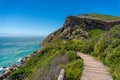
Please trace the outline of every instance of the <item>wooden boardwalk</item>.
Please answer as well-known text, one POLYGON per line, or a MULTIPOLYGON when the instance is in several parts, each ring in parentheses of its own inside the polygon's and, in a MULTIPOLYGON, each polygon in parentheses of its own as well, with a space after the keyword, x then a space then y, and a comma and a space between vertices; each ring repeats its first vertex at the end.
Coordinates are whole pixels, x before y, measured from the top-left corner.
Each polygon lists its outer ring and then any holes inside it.
POLYGON ((81 78, 81 80, 113 80, 109 72, 108 73, 108 68, 100 62, 95 60, 94 58, 88 55, 78 52, 77 54, 82 58, 84 63, 83 70, 81 78))

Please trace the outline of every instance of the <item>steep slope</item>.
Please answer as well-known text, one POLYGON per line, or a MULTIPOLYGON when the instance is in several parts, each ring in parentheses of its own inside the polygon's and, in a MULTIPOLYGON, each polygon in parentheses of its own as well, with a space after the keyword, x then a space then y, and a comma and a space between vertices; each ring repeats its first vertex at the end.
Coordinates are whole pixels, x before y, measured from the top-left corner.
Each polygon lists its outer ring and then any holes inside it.
POLYGON ((75 52, 80 51, 89 54, 100 60, 109 67, 110 67, 110 71, 114 79, 115 80, 119 80, 120 78, 120 58, 120 24, 120 20, 110 20, 108 19, 104 20, 100 19, 97 17, 89 15, 81 15, 77 16, 68 16, 65 21, 65 22, 62 27, 58 30, 52 33, 40 44, 42 47, 42 49, 38 51, 36 56, 27 61, 22 67, 15 71, 11 73, 9 79, 14 80, 56 80, 59 74, 59 73, 62 68, 65 69, 66 75, 66 79, 69 80, 79 80, 82 70, 83 63, 81 59, 77 57, 77 53, 75 52))
POLYGON ((54 38, 57 36, 63 37, 61 38, 64 39, 70 39, 68 40, 75 39, 88 39, 89 37, 89 33, 88 35, 87 30, 94 29, 108 30, 115 26, 115 25, 120 24, 120 18, 118 17, 104 15, 100 15, 99 13, 99 15, 95 14, 84 14, 86 15, 72 16, 68 16, 65 21, 63 25, 63 27, 49 35, 41 44, 41 46, 43 46, 48 43, 54 38), (105 21, 99 18, 102 17, 100 18, 104 17, 106 19, 105 21), (115 21, 114 19, 115 17, 115 21))

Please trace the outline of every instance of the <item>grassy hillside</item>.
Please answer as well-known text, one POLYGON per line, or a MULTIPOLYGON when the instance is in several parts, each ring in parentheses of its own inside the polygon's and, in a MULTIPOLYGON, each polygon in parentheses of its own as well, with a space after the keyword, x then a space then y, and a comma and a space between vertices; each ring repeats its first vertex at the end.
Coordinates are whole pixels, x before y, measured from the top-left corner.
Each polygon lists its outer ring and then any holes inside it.
MULTIPOLYGON (((102 62, 110 68, 110 72, 115 80, 120 80, 120 25, 117 25, 112 28, 109 30, 108 31, 100 29, 87 29, 84 32, 83 30, 81 26, 83 25, 78 25, 76 26, 72 26, 74 31, 70 34, 72 34, 70 37, 74 38, 69 40, 67 39, 63 39, 62 36, 63 36, 60 30, 48 36, 47 39, 44 40, 44 42, 46 42, 45 46, 41 49, 35 57, 27 61, 25 65, 17 70, 18 71, 15 71, 11 74, 10 75, 9 79, 14 80, 49 80, 57 80, 58 75, 60 70, 63 68, 65 69, 66 75, 66 79, 69 80, 79 80, 82 72, 83 63, 82 59, 78 59, 76 53, 78 51, 91 55, 97 59, 101 60, 102 62), (83 32, 86 34, 84 35, 80 33, 83 32), (90 36, 85 39, 83 38, 87 36, 90 36)), ((120 18, 112 16, 100 15, 92 14, 88 14, 105 20, 115 20, 120 19, 120 18)))
MULTIPOLYGON (((58 76, 55 76, 55 74, 58 75, 60 71, 61 68, 64 68, 66 71, 66 76, 67 80, 79 80, 82 70, 82 68, 83 64, 81 59, 76 59, 76 51, 70 47, 69 46, 70 43, 73 43, 77 41, 66 41, 66 43, 63 42, 60 38, 60 36, 55 35, 57 36, 52 40, 52 42, 50 43, 38 53, 38 55, 28 61, 27 62, 25 65, 18 70, 13 72, 10 76, 10 79, 13 80, 44 80, 42 79, 48 80, 47 78, 51 79, 52 80, 56 80, 58 76), (55 72, 57 71, 58 73, 55 72), (51 75, 48 74, 50 73, 51 75), (52 74, 51 72, 52 70, 52 74)), ((73 47, 75 46, 77 45, 73 45, 73 47)))
MULTIPOLYGON (((114 79, 115 80, 120 80, 120 25, 118 25, 116 26, 110 29, 112 30, 108 31, 101 31, 102 33, 98 35, 97 35, 93 38, 89 39, 88 41, 83 43, 82 48, 79 50, 85 53, 90 54, 95 57, 95 58, 100 60, 106 65, 109 67, 110 67, 110 71, 114 79)), ((88 32, 91 36, 97 33, 99 32, 97 31, 101 32, 98 30, 99 31, 95 30, 90 30, 92 31, 88 31, 88 32)))

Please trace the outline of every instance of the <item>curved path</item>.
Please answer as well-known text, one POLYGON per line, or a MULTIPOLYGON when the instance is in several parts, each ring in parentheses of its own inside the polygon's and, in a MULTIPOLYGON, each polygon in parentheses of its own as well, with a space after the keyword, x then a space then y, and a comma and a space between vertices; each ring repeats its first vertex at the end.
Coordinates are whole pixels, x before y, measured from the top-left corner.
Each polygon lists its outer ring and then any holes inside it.
POLYGON ((83 70, 81 78, 81 80, 113 80, 109 72, 108 73, 108 68, 100 62, 95 60, 94 58, 88 55, 78 52, 78 54, 77 52, 78 56, 80 56, 83 60, 84 63, 83 70))

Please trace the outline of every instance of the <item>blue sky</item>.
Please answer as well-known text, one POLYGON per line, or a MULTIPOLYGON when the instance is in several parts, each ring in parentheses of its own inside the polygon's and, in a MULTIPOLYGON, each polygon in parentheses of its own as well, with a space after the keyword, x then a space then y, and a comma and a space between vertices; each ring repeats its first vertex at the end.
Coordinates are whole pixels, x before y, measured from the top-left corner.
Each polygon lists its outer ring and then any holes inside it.
POLYGON ((94 13, 107 14, 111 15, 120 16, 120 0, 0 0, 0 33, 18 34, 22 34, 37 35, 47 35, 52 32, 61 27, 65 20, 66 16, 71 15, 75 15, 87 13, 94 13))

